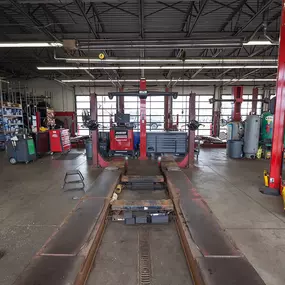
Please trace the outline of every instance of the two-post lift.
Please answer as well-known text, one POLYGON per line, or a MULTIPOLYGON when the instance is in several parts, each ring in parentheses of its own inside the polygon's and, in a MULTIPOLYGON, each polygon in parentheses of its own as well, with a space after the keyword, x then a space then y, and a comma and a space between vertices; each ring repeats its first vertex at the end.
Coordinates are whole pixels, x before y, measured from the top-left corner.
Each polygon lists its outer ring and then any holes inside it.
POLYGON ((261 192, 268 195, 272 195, 277 196, 281 194, 283 198, 284 205, 285 207, 285 188, 282 179, 283 160, 284 154, 284 138, 285 116, 285 0, 282 0, 282 10, 280 32, 278 67, 276 89, 276 105, 275 110, 273 131, 272 146, 269 177, 269 187, 261 188, 261 192))
MULTIPOLYGON (((147 91, 146 84, 146 79, 142 78, 140 81, 140 88, 138 92, 124 92, 121 90, 118 92, 111 92, 107 95, 111 98, 117 97, 119 110, 123 111, 124 107, 124 103, 123 98, 126 96, 135 96, 140 98, 140 153, 139 160, 147 160, 147 152, 146 115, 146 98, 149 96, 164 96, 164 98, 172 98, 176 99, 178 96, 178 92, 171 92, 147 91)), ((181 167, 187 167, 192 160, 194 160, 194 152, 195 130, 196 125, 195 122, 195 94, 191 93, 189 97, 189 131, 188 148, 188 152, 185 158, 179 165, 181 167)), ((98 127, 96 130, 92 130, 93 160, 93 167, 106 167, 110 164, 103 159, 98 151, 98 127)), ((91 120, 97 121, 97 96, 94 92, 91 96, 90 104, 91 120)))

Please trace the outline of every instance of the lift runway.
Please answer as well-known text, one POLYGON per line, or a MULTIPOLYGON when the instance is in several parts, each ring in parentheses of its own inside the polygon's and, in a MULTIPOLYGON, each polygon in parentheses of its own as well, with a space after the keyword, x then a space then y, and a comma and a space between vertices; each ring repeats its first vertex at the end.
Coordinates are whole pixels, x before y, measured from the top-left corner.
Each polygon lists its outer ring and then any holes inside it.
POLYGON ((265 285, 255 270, 225 234, 205 202, 192 186, 191 182, 177 166, 174 160, 166 157, 161 163, 161 167, 154 161, 129 161, 128 169, 114 167, 106 168, 96 181, 95 186, 90 189, 54 234, 37 254, 15 283, 17 285, 49 285, 117 284, 152 285, 160 284, 233 285, 265 285), (124 224, 128 219, 122 217, 126 211, 142 212, 151 210, 153 220, 156 213, 167 212, 169 222, 161 224, 124 224), (115 201, 111 200, 116 186, 121 183, 125 185, 115 201))

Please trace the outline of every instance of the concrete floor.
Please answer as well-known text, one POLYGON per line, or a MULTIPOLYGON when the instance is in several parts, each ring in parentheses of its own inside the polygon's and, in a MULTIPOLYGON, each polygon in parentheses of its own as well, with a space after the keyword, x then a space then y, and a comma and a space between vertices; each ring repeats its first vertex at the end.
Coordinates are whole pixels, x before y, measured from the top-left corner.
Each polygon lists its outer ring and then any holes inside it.
POLYGON ((164 225, 125 225, 120 222, 110 222, 106 229, 102 242, 95 260, 94 267, 90 274, 87 285, 134 285, 138 284, 139 274, 139 231, 149 231, 149 238, 148 242, 150 246, 151 274, 152 277, 151 282, 152 285, 193 285, 192 281, 177 231, 174 222, 164 225))
MULTIPOLYGON (((285 285, 284 263, 285 259, 285 216, 282 202, 280 197, 270 197, 262 195, 259 190, 263 180, 263 171, 268 165, 268 161, 231 160, 226 158, 225 150, 215 149, 211 150, 203 150, 195 167, 184 171, 191 179, 197 189, 205 199, 223 227, 263 278, 267 285, 285 285)), ((83 155, 73 160, 53 160, 49 156, 30 164, 10 165, 2 151, 0 157, 0 285, 11 285, 22 270, 28 265, 32 258, 41 248, 67 215, 78 202, 75 198, 79 198, 85 193, 81 191, 71 191, 63 192, 61 186, 66 170, 75 169, 80 169, 86 180, 86 189, 93 185, 101 170, 95 170, 88 166, 83 155), (1 258, 1 251, 5 253, 1 258)))
POLYGON ((285 215, 281 197, 273 197, 264 195, 259 192, 259 187, 263 186, 263 170, 268 169, 269 161, 261 160, 239 160, 227 159, 225 149, 210 149, 202 151, 198 161, 193 169, 185 170, 186 173, 218 219, 221 225, 231 237, 246 257, 256 269, 267 285, 285 285, 285 273, 284 269, 285 255, 285 215))
POLYGON ((92 169, 86 163, 86 159, 82 154, 75 159, 71 160, 54 160, 49 156, 40 159, 33 163, 12 165, 8 162, 4 152, 0 152, 0 252, 4 252, 2 259, 0 253, 0 285, 11 285, 22 271, 29 263, 33 257, 41 248, 47 240, 56 230, 68 214, 77 203, 79 198, 84 195, 84 191, 79 191, 75 190, 63 192, 61 188, 66 170, 79 169, 85 177, 86 189, 93 185, 96 178, 101 171, 92 169))

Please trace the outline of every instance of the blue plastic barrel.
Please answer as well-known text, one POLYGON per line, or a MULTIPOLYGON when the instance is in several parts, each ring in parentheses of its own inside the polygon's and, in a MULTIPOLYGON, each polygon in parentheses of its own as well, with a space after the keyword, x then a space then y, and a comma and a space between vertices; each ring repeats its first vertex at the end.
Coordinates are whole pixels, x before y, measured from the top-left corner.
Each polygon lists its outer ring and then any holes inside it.
POLYGON ((228 140, 227 143, 227 155, 231 158, 242 158, 243 156, 243 151, 242 149, 243 145, 243 141, 239 140, 228 140))

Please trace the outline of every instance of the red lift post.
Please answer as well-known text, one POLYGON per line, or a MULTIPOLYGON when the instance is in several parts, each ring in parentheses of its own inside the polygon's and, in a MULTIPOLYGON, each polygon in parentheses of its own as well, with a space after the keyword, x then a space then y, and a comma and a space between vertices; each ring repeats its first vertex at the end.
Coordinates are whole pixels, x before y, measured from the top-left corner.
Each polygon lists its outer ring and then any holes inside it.
POLYGON ((282 10, 280 32, 278 67, 277 79, 276 88, 276 104, 275 109, 273 131, 272 146, 270 166, 269 179, 269 187, 261 190, 262 193, 276 196, 282 194, 284 203, 285 201, 285 194, 282 188, 282 170, 283 162, 284 140, 285 114, 285 0, 282 0, 282 10))
MULTIPOLYGON (((178 166, 181 168, 189 168, 192 161, 193 162, 194 161, 195 151, 195 130, 190 130, 190 128, 189 127, 188 136, 188 152, 182 161, 178 163, 178 166)), ((195 120, 195 100, 196 94, 194 93, 190 93, 189 100, 189 113, 188 115, 189 123, 194 120, 195 120)))
POLYGON ((237 122, 241 121, 241 105, 243 101, 243 87, 241 86, 234 86, 232 90, 234 97, 234 105, 232 117, 234 122, 235 121, 237 122))
MULTIPOLYGON (((93 163, 93 167, 97 168, 100 167, 106 167, 110 164, 103 159, 98 151, 99 147, 99 142, 98 137, 99 139, 98 132, 98 128, 97 130, 93 130, 91 131, 92 137, 92 146, 93 160, 92 158, 93 163)), ((90 94, 90 108, 91 120, 98 122, 97 117, 98 119, 97 104, 97 96, 95 93, 91 93, 93 94, 90 94)))
MULTIPOLYGON (((164 96, 164 130, 167 131, 168 131, 173 128, 172 107, 172 97, 170 96, 164 96)), ((165 90, 166 93, 168 93, 170 88, 166 87, 165 90)))
POLYGON ((147 159, 146 148, 146 98, 143 94, 147 95, 146 83, 146 79, 142 78, 140 81, 140 88, 139 92, 140 96, 140 155, 139 159, 143 160, 147 159))
POLYGON ((251 115, 256 115, 257 111, 257 107, 258 93, 258 88, 254 87, 256 88, 253 88, 252 93, 252 106, 251 115))

